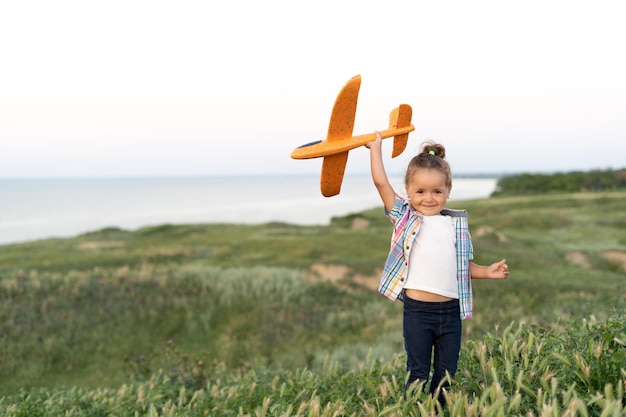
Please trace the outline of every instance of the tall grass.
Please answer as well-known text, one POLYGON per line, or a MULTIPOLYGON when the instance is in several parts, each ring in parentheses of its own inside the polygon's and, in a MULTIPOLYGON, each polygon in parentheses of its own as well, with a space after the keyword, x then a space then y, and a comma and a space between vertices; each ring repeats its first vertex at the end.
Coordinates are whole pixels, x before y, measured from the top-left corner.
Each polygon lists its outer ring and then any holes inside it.
POLYGON ((75 271, 67 274, 49 273, 11 274, 0 282, 0 356, 2 360, 0 386, 5 393, 26 386, 67 384, 73 381, 92 386, 125 381, 129 369, 143 369, 143 375, 163 365, 155 355, 165 341, 174 340, 190 352, 204 352, 232 367, 249 362, 282 367, 309 366, 322 361, 320 357, 337 346, 361 343, 365 346, 375 341, 375 330, 370 326, 373 318, 383 319, 394 306, 366 293, 349 294, 329 283, 306 284, 302 271, 265 267, 230 269, 190 264, 183 266, 144 266, 139 268, 95 269, 91 271, 75 271))
MULTIPOLYGON (((442 409, 424 393, 420 384, 403 397, 402 357, 398 353, 384 360, 365 357, 357 369, 345 372, 336 362, 326 361, 323 367, 315 371, 305 368, 282 370, 266 367, 242 367, 236 372, 229 371, 222 363, 184 357, 170 344, 166 348, 170 353, 170 367, 156 372, 145 381, 127 383, 115 388, 68 388, 51 391, 43 389, 25 391, 0 399, 0 413, 5 416, 101 416, 105 415, 126 416, 350 416, 433 416, 442 409)), ((447 392, 448 407, 444 414, 452 417, 493 416, 623 416, 626 412, 626 379, 625 342, 626 316, 618 314, 606 322, 586 321, 580 326, 569 326, 569 332, 545 331, 530 325, 510 325, 498 335, 491 334, 483 341, 472 341, 464 347, 460 365, 461 371, 447 392), (609 364, 609 373, 602 367, 600 379, 594 377, 592 368, 600 361, 609 364)))

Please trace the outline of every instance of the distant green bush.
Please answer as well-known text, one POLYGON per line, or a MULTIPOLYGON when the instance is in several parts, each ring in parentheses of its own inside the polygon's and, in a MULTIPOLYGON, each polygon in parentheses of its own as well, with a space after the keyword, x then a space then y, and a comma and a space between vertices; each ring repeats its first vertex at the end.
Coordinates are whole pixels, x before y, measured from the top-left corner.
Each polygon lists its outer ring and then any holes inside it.
POLYGON ((544 174, 540 173, 535 174, 525 173, 521 174, 504 176, 498 180, 496 191, 491 195, 495 196, 504 195, 510 196, 517 195, 552 192, 562 192, 601 191, 626 189, 626 169, 614 170, 606 169, 608 170, 594 170, 586 172, 579 171, 575 171, 564 173, 544 174))

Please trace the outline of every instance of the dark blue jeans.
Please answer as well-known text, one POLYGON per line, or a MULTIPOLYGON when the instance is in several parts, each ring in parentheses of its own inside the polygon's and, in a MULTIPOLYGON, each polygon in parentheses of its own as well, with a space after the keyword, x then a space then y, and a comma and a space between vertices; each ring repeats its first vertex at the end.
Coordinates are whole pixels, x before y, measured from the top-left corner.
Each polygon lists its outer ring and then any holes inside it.
MULTIPOLYGON (((433 375, 430 383, 429 394, 434 394, 440 383, 445 377, 447 371, 452 378, 456 374, 461 343, 462 328, 458 299, 444 302, 425 302, 412 299, 404 295, 403 331, 407 360, 407 370, 410 374, 404 391, 414 382, 421 381, 428 382, 432 361, 433 367, 433 375)), ((441 392, 437 399, 445 407, 445 398, 441 392)), ((448 387, 449 383, 443 383, 442 388, 448 387)))

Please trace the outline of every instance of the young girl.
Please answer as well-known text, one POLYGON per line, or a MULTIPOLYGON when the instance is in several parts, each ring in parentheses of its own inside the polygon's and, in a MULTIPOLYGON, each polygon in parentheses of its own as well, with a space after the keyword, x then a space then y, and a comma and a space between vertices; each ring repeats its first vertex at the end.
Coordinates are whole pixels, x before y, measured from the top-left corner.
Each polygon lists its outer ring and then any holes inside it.
MULTIPOLYGON (((448 372, 452 378, 455 374, 460 351, 462 330, 461 321, 472 316, 472 305, 471 278, 504 279, 509 275, 505 259, 485 267, 469 261, 473 258, 473 250, 465 211, 444 209, 452 187, 450 166, 445 159, 445 149, 442 145, 430 142, 425 143, 421 152, 410 161, 405 175, 405 189, 407 197, 403 198, 394 191, 387 177, 382 160, 382 138, 377 134, 376 140, 365 145, 370 151, 372 178, 382 200, 386 215, 394 226, 390 252, 387 259, 378 291, 392 300, 398 299, 404 302, 403 321, 403 331, 409 376, 405 390, 416 381, 428 381, 432 358, 433 374, 428 393, 433 395, 448 372)), ((445 407, 445 398, 440 390, 437 397, 441 405, 445 407)), ((440 386, 444 389, 449 385, 445 382, 440 386)))

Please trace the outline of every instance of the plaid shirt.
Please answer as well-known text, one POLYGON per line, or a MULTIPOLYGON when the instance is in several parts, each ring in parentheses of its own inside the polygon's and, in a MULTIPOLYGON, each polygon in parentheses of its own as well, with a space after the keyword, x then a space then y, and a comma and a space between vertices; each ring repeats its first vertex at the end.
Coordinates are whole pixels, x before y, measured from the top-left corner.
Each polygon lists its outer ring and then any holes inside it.
MULTIPOLYGON (((385 214, 394 225, 394 230, 391 241, 391 248, 383 272, 378 291, 392 300, 402 299, 404 295, 404 286, 406 282, 409 264, 409 250, 420 229, 423 215, 412 208, 407 201, 397 194, 391 212, 385 210, 385 214)), ((469 232, 467 212, 463 210, 457 210, 443 209, 440 214, 452 216, 456 234, 457 270, 457 277, 459 293, 460 315, 462 320, 472 317, 473 303, 469 262, 473 257, 473 248, 469 232)))

